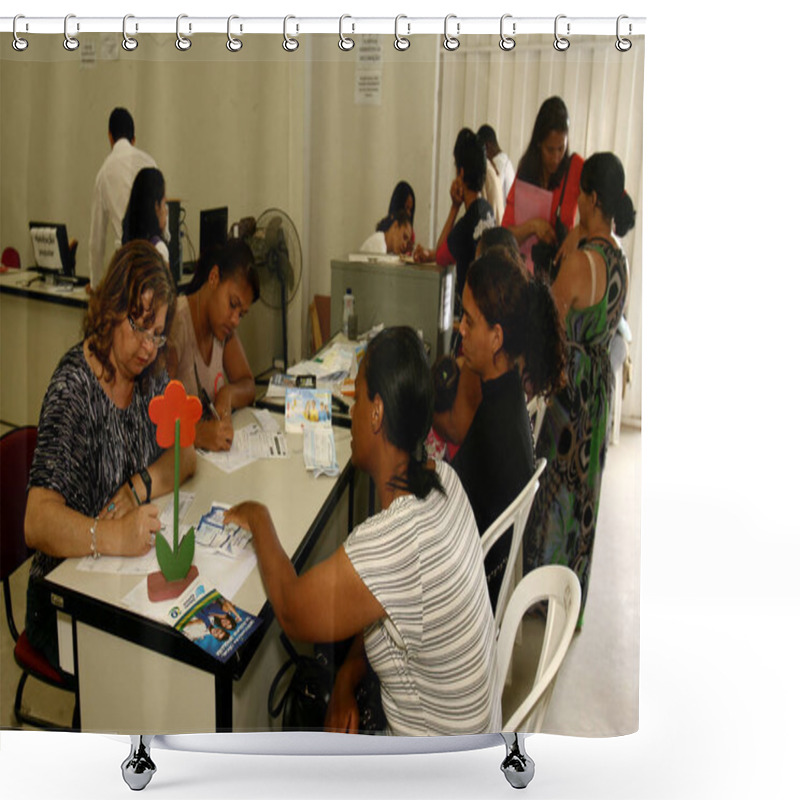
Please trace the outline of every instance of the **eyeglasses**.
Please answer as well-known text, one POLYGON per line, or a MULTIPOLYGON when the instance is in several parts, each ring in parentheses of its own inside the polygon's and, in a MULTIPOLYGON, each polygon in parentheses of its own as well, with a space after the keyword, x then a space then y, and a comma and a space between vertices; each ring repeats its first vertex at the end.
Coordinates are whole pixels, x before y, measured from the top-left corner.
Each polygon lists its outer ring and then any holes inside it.
POLYGON ((167 338, 164 334, 160 335, 153 334, 136 324, 131 316, 129 316, 128 321, 134 333, 149 344, 155 346, 156 349, 159 349, 165 345, 167 338))

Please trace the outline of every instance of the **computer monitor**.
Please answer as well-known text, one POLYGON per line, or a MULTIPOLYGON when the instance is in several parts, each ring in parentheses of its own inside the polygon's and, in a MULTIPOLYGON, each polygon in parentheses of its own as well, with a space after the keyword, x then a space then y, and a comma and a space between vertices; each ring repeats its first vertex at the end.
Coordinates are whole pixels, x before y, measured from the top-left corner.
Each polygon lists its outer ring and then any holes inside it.
POLYGON ((218 208, 200 211, 200 257, 211 248, 217 246, 223 246, 227 240, 228 222, 228 207, 218 208))
POLYGON ((75 276, 75 266, 74 257, 69 248, 66 225, 61 223, 37 222, 29 222, 29 228, 33 250, 35 266, 41 271, 55 273, 70 277, 75 276))

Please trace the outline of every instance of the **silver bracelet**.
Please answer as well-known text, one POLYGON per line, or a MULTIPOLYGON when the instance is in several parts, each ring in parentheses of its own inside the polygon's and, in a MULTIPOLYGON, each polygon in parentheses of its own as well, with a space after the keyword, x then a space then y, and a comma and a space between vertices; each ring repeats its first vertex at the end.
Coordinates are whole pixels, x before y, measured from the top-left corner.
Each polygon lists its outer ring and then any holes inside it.
POLYGON ((91 540, 90 545, 91 554, 93 559, 96 559, 100 557, 100 554, 97 548, 97 544, 96 531, 98 523, 99 518, 95 517, 91 526, 90 529, 91 540))

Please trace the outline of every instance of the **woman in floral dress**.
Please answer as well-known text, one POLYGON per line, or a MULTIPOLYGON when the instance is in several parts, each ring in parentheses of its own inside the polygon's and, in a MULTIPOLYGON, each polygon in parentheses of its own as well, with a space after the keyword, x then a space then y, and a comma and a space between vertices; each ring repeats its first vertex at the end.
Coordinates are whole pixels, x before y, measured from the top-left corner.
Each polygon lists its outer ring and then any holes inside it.
POLYGON ((565 564, 575 571, 581 581, 582 607, 578 627, 582 625, 590 573, 602 476, 608 441, 610 408, 613 378, 609 358, 609 345, 624 309, 628 287, 628 265, 618 239, 634 226, 635 211, 626 191, 623 165, 613 153, 597 153, 586 161, 581 172, 579 206, 581 239, 576 250, 568 254, 551 289, 565 326, 569 351, 567 386, 550 401, 536 448, 536 457, 547 457, 547 466, 534 502, 524 540, 525 572, 545 564, 565 564))

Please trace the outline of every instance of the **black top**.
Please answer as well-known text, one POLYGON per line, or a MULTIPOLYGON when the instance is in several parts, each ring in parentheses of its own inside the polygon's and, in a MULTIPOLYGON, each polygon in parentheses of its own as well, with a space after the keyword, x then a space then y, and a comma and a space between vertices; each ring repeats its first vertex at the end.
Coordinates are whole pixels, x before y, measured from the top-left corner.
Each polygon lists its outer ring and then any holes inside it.
MULTIPOLYGON (((470 500, 480 534, 483 534, 516 497, 533 475, 534 459, 532 436, 521 379, 516 369, 511 369, 501 377, 482 383, 482 400, 467 434, 452 463, 470 500)), ((511 542, 510 528, 500 539, 486 556, 484 563, 492 608, 495 609, 511 542)))
POLYGON ((484 198, 478 197, 472 203, 461 218, 452 229, 447 240, 447 246, 456 263, 457 280, 456 289, 458 299, 462 294, 468 268, 474 259, 477 245, 483 231, 495 226, 495 222, 492 207, 484 198))
POLYGON ((521 379, 517 370, 511 369, 501 377, 482 383, 482 400, 466 436, 452 463, 470 500, 481 535, 519 493, 534 473, 534 457, 531 431, 521 379))

